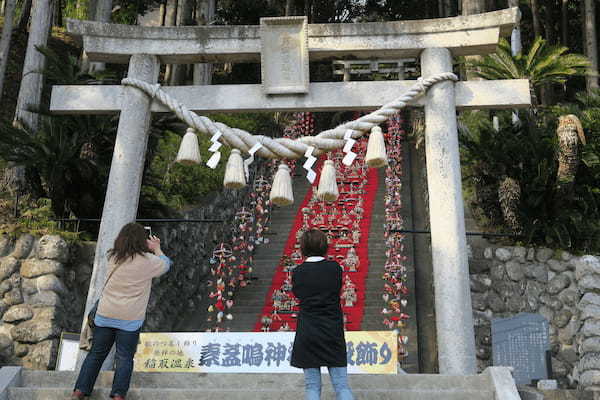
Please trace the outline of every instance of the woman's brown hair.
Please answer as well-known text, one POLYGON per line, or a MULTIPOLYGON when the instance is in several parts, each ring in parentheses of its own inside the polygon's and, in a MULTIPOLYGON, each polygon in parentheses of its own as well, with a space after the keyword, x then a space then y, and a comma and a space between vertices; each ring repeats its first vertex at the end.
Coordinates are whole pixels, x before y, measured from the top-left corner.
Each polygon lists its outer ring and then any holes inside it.
POLYGON ((120 264, 130 258, 133 259, 138 254, 142 255, 145 253, 149 252, 147 241, 146 232, 142 225, 135 223, 129 223, 124 225, 115 240, 113 248, 108 251, 108 255, 116 264, 120 264))
POLYGON ((316 229, 312 229, 305 232, 302 236, 300 242, 301 251, 304 257, 317 256, 323 256, 327 253, 328 247, 327 236, 321 231, 316 229))

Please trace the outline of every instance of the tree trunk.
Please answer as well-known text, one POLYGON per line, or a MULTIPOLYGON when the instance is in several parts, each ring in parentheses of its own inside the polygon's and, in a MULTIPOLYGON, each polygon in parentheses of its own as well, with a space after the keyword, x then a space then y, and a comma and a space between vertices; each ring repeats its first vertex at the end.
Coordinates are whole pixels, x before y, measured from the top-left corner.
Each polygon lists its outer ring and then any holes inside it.
MULTIPOLYGON (((461 0, 462 8, 461 12, 463 16, 469 15, 478 14, 486 12, 486 0, 461 0)), ((469 68, 464 68, 467 80, 480 80, 480 78, 474 77, 472 73, 469 68)), ((465 58, 467 62, 472 62, 476 60, 480 60, 482 56, 467 56, 465 58)))
MULTIPOLYGON (((36 0, 32 7, 31 23, 18 97, 14 121, 15 126, 24 126, 33 132, 37 130, 39 123, 39 114, 28 111, 31 108, 35 109, 40 108, 43 85, 43 74, 39 72, 45 67, 45 57, 35 48, 46 46, 51 26, 54 2, 53 0, 36 0)), ((6 188, 14 193, 21 192, 26 188, 25 175, 25 166, 10 165, 5 172, 4 177, 5 182, 9 183, 6 188)))
POLYGON ((285 9, 285 14, 286 16, 290 16, 294 14, 295 12, 293 5, 293 0, 286 0, 285 9))
POLYGON ((82 16, 82 8, 81 0, 76 0, 75 3, 75 14, 77 18, 81 18, 84 19, 82 16))
MULTIPOLYGON (((96 0, 96 5, 94 13, 94 21, 108 23, 111 21, 112 7, 112 0, 96 0)), ((106 68, 105 63, 101 62, 90 62, 89 72, 91 73, 104 71, 106 68)))
POLYGON ((16 28, 20 31, 25 31, 27 28, 30 17, 32 5, 32 0, 25 0, 23 3, 21 11, 21 15, 19 21, 18 28, 16 28))
POLYGON ((62 9, 62 1, 60 0, 56 0, 56 5, 54 8, 54 26, 58 26, 61 27, 63 26, 62 9))
POLYGON ((569 47, 568 46, 568 0, 561 0, 561 36, 562 40, 561 41, 562 45, 569 47))
POLYGON ((539 9, 538 0, 530 0, 531 2, 531 8, 533 19, 534 35, 535 37, 542 36, 542 32, 540 20, 540 14, 539 9))
POLYGON ((585 46, 586 54, 590 62, 590 66, 588 74, 586 77, 586 88, 588 93, 599 87, 598 82, 598 47, 596 34, 595 15, 595 0, 584 0, 585 13, 584 14, 585 38, 585 46))
MULTIPOLYGON (((177 15, 177 26, 186 26, 193 25, 194 21, 193 20, 194 5, 192 0, 178 0, 177 15)), ((176 86, 177 85, 184 85, 187 77, 188 65, 182 64, 174 64, 172 67, 172 73, 170 83, 170 85, 176 86)))
MULTIPOLYGON (((177 21, 177 17, 178 1, 176 0, 166 0, 166 13, 165 26, 175 26, 177 21)), ((167 64, 165 68, 164 81, 167 85, 171 81, 173 74, 173 64, 167 64)))
POLYGON ((165 26, 166 17, 167 13, 167 5, 165 0, 162 1, 164 2, 161 2, 159 13, 160 13, 160 21, 159 25, 161 26, 165 26))
POLYGON ((485 0, 462 0, 462 15, 470 15, 484 13, 486 10, 486 5, 485 0))
POLYGON ((451 0, 441 0, 439 3, 439 17, 447 17, 456 16, 458 11, 457 10, 457 5, 458 5, 455 1, 451 0))
MULTIPOLYGON (((197 4, 198 8, 196 15, 198 25, 210 24, 214 20, 216 7, 215 0, 199 0, 197 4)), ((195 64, 193 74, 193 85, 210 85, 212 81, 213 66, 209 63, 204 63, 202 64, 195 64)))
POLYGON ((555 32, 554 16, 553 13, 554 9, 557 5, 554 0, 546 0, 546 5, 544 9, 544 18, 545 22, 544 26, 546 35, 546 39, 547 43, 552 44, 556 44, 557 42, 555 32))
POLYGON ((39 119, 39 115, 28 111, 29 107, 36 108, 40 108, 43 82, 43 74, 39 72, 44 68, 45 62, 45 58, 35 47, 45 47, 47 44, 53 13, 54 0, 36 0, 32 12, 32 21, 28 39, 27 47, 23 69, 23 73, 17 101, 17 107, 15 115, 15 122, 23 124, 34 132, 38 127, 39 119))
MULTIPOLYGON (((554 0, 545 0, 546 2, 544 9, 544 27, 546 42, 553 45, 557 43, 555 32, 554 22, 553 11, 556 5, 554 0)), ((554 88, 552 84, 548 83, 541 85, 540 92, 541 103, 544 105, 549 105, 553 103, 555 98, 554 93, 554 88)))
POLYGON ((304 15, 307 17, 308 23, 312 23, 312 0, 305 0, 305 10, 304 15))
POLYGON ((87 4, 87 19, 92 21, 95 20, 96 16, 96 14, 97 0, 89 0, 87 4))
POLYGON ((4 80, 8 59, 13 28, 13 21, 16 4, 16 0, 7 0, 4 16, 4 23, 0 40, 0 102, 2 98, 4 80))

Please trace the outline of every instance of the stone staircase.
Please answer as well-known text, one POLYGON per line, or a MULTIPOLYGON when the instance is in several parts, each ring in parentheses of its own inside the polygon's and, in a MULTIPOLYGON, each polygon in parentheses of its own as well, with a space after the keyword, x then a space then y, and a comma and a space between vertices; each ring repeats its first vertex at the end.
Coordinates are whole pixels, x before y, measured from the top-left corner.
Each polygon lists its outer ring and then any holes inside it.
MULTIPOLYGON (((301 374, 211 374, 189 373, 134 373, 128 395, 128 400, 153 400, 157 399, 180 400, 202 399, 207 400, 268 400, 299 399, 303 398, 303 378, 301 374)), ((349 380, 356 399, 381 400, 440 400, 520 400, 509 371, 505 368, 493 367, 476 376, 406 375, 351 375, 349 380)), ((18 367, 5 367, 0 370, 0 399, 11 400, 61 400, 69 398, 76 375, 72 372, 56 372, 23 370, 18 367)), ((102 372, 99 377, 91 400, 108 399, 112 379, 112 372, 102 372)), ((323 377, 323 399, 334 399, 335 396, 327 377, 323 377)))
MULTIPOLYGON (((382 298, 384 282, 381 278, 384 271, 384 266, 387 260, 385 254, 386 250, 383 225, 385 221, 385 172, 382 168, 379 172, 379 183, 378 190, 373 208, 371 226, 369 234, 369 271, 366 284, 366 296, 364 314, 361 329, 366 331, 381 330, 388 330, 382 323, 384 317, 381 312, 385 304, 382 298)), ((416 302, 412 240, 405 240, 405 253, 407 257, 407 285, 409 290, 408 303, 406 311, 411 317, 407 322, 406 327, 401 330, 401 334, 410 338, 407 346, 408 356, 400 361, 401 367, 406 373, 419 373, 416 310, 416 302)), ((410 195, 408 182, 403 182, 403 197, 408 199, 410 195)), ((402 216, 406 222, 411 217, 410 211, 406 206, 402 216)))
POLYGON ((237 291, 232 309, 233 320, 227 324, 231 331, 236 332, 252 331, 262 312, 269 287, 270 288, 274 271, 278 264, 299 209, 310 185, 304 175, 295 175, 293 179, 294 205, 287 207, 275 207, 272 212, 269 235, 265 236, 269 239, 269 243, 258 246, 255 253, 251 284, 237 291))
MULTIPOLYGON (((268 290, 270 288, 273 272, 279 261, 301 203, 309 189, 309 184, 303 175, 294 177, 293 184, 295 204, 290 207, 277 207, 272 211, 269 244, 257 247, 252 283, 236 293, 235 304, 232 310, 233 320, 227 323, 231 331, 238 332, 252 331, 262 312, 268 290)), ((362 330, 387 330, 382 323, 383 318, 381 311, 384 305, 381 296, 384 282, 381 278, 386 260, 384 232, 385 212, 384 200, 385 194, 385 173, 380 169, 378 190, 373 208, 371 226, 369 236, 369 256, 370 264, 366 284, 366 296, 362 330)), ((409 299, 408 314, 412 316, 402 334, 409 336, 408 355, 401 363, 401 367, 407 372, 418 373, 417 332, 414 281, 414 269, 412 259, 412 241, 406 240, 406 248, 410 292, 409 299)), ((204 330, 203 326, 196 328, 190 325, 185 330, 204 330)), ((405 184, 403 190, 410 191, 409 185, 405 184)), ((191 321, 192 325, 200 323, 191 321)), ((405 219, 411 217, 406 214, 405 219)))

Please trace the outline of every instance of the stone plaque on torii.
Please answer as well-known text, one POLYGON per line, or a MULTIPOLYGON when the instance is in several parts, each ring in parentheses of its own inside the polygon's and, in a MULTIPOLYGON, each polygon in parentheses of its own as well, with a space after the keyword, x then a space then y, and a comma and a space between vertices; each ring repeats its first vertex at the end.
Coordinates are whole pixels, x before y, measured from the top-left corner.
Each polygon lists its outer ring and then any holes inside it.
MULTIPOLYGON (((482 55, 494 52, 500 36, 508 36, 520 17, 518 9, 514 8, 483 14, 431 20, 345 24, 307 24, 302 17, 267 18, 258 26, 143 27, 81 21, 68 21, 68 32, 83 38, 84 49, 91 61, 129 63, 128 77, 151 84, 157 83, 160 64, 215 62, 259 62, 266 57, 269 69, 278 68, 276 75, 263 76, 263 84, 164 87, 164 92, 192 111, 199 113, 264 111, 320 111, 377 109, 414 86, 415 81, 332 82, 310 83, 307 78, 308 60, 420 58, 423 78, 452 72, 452 56, 482 55), (280 30, 274 42, 265 41, 271 33, 270 29, 280 30), (286 64, 286 60, 294 60, 295 65, 286 64)), ((447 80, 434 84, 413 106, 423 106, 425 110, 427 174, 428 180, 438 348, 440 373, 466 376, 476 373, 474 334, 471 307, 456 116, 456 109, 511 108, 527 107, 531 104, 528 80, 476 81, 453 82, 447 80)), ((96 300, 106 276, 106 253, 122 226, 136 218, 151 113, 170 111, 163 104, 135 87, 117 85, 113 86, 55 86, 52 91, 51 112, 67 114, 103 114, 121 112, 85 313, 96 300)))

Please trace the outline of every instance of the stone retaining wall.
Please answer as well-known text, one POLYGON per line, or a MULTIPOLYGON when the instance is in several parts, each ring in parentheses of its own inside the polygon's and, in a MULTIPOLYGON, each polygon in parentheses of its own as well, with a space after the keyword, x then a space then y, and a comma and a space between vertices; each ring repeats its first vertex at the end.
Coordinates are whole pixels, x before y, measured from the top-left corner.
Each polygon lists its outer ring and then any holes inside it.
POLYGON ((591 256, 585 256, 577 259, 575 273, 582 296, 578 304, 578 314, 580 325, 576 340, 579 356, 579 361, 576 369, 575 376, 577 376, 580 386, 588 390, 600 391, 600 258, 591 256))
POLYGON ((30 235, 24 235, 15 240, 7 236, 0 236, 0 358, 3 364, 18 364, 29 368, 46 369, 54 366, 58 344, 58 339, 62 331, 78 331, 91 271, 90 254, 93 258, 94 244, 84 243, 70 245, 61 237, 52 235, 35 238, 30 235))
POLYGON ((561 387, 578 387, 589 388, 597 384, 600 389, 600 260, 593 256, 575 257, 565 251, 555 251, 547 248, 503 247, 495 248, 484 248, 482 260, 473 262, 471 268, 471 291, 475 322, 478 367, 482 370, 491 364, 491 319, 496 318, 506 318, 524 312, 541 314, 549 321, 552 356, 552 370, 561 387))
POLYGON ((173 260, 173 267, 168 273, 157 279, 152 288, 144 330, 161 332, 178 330, 178 326, 186 318, 190 316, 205 318, 207 283, 210 272, 210 259, 215 246, 222 242, 231 243, 231 228, 236 213, 248 191, 248 188, 237 190, 222 190, 206 201, 206 205, 186 213, 185 218, 192 219, 207 219, 224 221, 220 223, 193 223, 165 224, 154 226, 153 230, 161 239, 162 250, 173 260))

